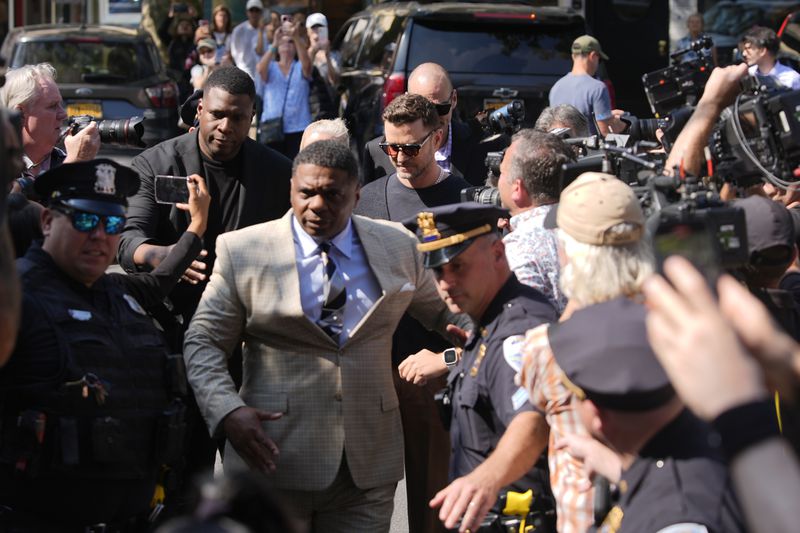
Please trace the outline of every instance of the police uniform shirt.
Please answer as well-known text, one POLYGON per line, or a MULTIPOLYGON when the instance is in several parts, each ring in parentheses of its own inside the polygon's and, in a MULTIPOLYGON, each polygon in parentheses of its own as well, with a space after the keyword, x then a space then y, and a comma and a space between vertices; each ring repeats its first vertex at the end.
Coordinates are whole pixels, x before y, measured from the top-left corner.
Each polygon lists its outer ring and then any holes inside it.
MULTIPOLYGON (((543 295, 534 289, 523 285, 512 274, 490 304, 470 338, 458 366, 449 376, 448 382, 454 389, 453 402, 451 477, 455 478, 468 474, 491 454, 508 426, 517 414, 536 410, 529 402, 527 391, 514 383, 514 377, 521 365, 521 349, 526 331, 543 323, 555 321, 557 317, 555 310, 543 295)), ((540 460, 543 469, 535 468, 509 488, 524 491, 531 487, 540 494, 547 486, 546 463, 540 460)))
POLYGON ((598 529, 592 531, 603 533, 679 532, 684 533, 732 533, 745 531, 741 514, 729 481, 729 477, 719 449, 709 446, 710 431, 708 426, 685 409, 681 414, 648 442, 632 465, 622 475, 618 487, 617 502, 598 529))

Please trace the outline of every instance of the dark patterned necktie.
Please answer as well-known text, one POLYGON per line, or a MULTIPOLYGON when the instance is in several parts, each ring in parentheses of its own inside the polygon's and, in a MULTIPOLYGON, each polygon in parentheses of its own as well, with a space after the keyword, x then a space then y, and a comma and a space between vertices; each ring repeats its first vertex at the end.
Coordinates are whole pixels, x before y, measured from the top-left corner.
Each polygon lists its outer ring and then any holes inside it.
POLYGON ((321 315, 318 324, 328 335, 338 342, 343 328, 343 321, 344 307, 346 303, 346 293, 343 274, 330 255, 331 245, 328 241, 319 245, 323 268, 323 289, 324 301, 321 315))

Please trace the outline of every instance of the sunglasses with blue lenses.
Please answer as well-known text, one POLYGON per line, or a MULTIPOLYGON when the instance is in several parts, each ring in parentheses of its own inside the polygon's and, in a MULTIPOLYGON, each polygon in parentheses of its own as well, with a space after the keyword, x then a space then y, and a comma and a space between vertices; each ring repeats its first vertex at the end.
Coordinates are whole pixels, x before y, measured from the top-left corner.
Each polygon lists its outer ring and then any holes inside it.
POLYGON ((73 228, 79 232, 88 233, 96 229, 102 220, 104 224, 104 230, 107 235, 118 235, 123 231, 127 217, 110 215, 106 216, 68 208, 60 207, 55 209, 70 217, 73 228))

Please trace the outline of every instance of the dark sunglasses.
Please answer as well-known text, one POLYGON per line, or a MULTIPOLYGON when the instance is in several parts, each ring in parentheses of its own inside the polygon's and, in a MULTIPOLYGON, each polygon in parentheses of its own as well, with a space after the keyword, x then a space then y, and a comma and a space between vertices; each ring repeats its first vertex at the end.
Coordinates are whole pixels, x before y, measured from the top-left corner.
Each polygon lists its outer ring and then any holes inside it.
POLYGON ((391 157, 397 157, 401 151, 409 157, 416 157, 421 149, 427 142, 436 129, 432 130, 425 136, 421 142, 417 143, 409 143, 407 144, 380 142, 379 146, 385 153, 391 157))
POLYGON ((447 102, 443 103, 433 103, 438 115, 441 116, 447 115, 450 111, 452 106, 452 102, 453 96, 451 92, 451 95, 447 102))
POLYGON ((118 235, 123 231, 127 217, 110 215, 105 216, 63 207, 54 208, 54 209, 70 217, 73 228, 79 232, 88 233, 97 228, 101 220, 104 222, 104 230, 107 235, 118 235))

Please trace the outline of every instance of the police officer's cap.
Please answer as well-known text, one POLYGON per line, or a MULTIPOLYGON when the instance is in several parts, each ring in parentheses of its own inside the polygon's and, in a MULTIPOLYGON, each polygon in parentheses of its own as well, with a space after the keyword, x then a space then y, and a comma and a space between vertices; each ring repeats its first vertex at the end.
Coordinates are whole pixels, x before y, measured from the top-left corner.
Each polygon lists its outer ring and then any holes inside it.
POLYGON ((96 159, 86 162, 66 163, 47 171, 37 178, 34 185, 36 191, 48 206, 62 205, 76 209, 101 215, 124 216, 126 211, 128 197, 136 193, 139 187, 139 177, 136 172, 109 159, 96 159))
POLYGON ((508 216, 508 211, 494 206, 470 202, 465 202, 437 207, 418 214, 416 218, 405 221, 406 227, 415 232, 419 240, 418 249, 423 255, 425 269, 443 266, 469 247, 475 238, 497 230, 497 220, 508 216))
POLYGON ((570 319, 562 323, 551 325, 548 331, 549 342, 557 363, 563 372, 562 383, 580 399, 589 399, 599 407, 622 411, 647 411, 661 406, 674 397, 674 391, 666 374, 649 345, 645 324, 646 310, 644 306, 627 298, 619 298, 590 306, 575 312, 570 319))

